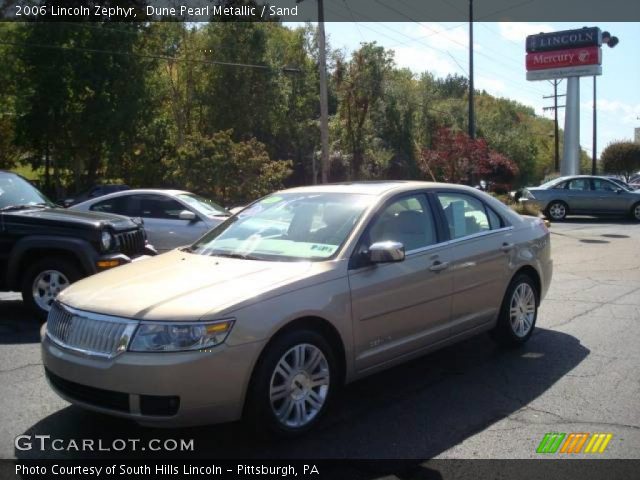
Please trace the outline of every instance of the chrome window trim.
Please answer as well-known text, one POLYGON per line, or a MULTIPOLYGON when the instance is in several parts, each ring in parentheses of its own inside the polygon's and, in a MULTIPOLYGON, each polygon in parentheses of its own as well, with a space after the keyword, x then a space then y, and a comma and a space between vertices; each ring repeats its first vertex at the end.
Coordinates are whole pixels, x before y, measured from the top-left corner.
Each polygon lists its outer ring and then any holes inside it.
POLYGON ((80 348, 72 346, 56 338, 50 334, 48 328, 46 331, 47 338, 53 343, 67 350, 82 354, 88 356, 106 359, 112 359, 127 351, 130 342, 140 322, 141 321, 126 318, 90 312, 73 308, 66 305, 61 302, 56 302, 57 306, 71 315, 89 319, 91 320, 106 321, 113 323, 117 323, 126 325, 125 329, 119 341, 125 340, 124 349, 109 354, 80 348))
POLYGON ((509 231, 515 228, 511 225, 497 229, 484 231, 473 234, 455 239, 452 239, 417 249, 412 250, 405 252, 406 256, 418 254, 426 252, 436 248, 440 248, 453 245, 464 241, 473 240, 478 238, 487 236, 492 235, 497 233, 509 231))

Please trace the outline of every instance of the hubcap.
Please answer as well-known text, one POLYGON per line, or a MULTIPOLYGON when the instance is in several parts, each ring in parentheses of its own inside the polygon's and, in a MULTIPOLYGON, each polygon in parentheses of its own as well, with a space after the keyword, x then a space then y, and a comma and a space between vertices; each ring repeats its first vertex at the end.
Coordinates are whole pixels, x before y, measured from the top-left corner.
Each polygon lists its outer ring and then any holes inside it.
POLYGON ((535 315, 535 296, 532 288, 526 283, 521 283, 516 288, 512 296, 510 304, 510 324, 515 335, 520 338, 524 337, 528 334, 532 327, 535 315))
POLYGON ((634 209, 634 215, 637 220, 640 220, 640 205, 637 205, 634 209))
POLYGON ((555 203, 550 208, 550 215, 555 219, 563 219, 566 213, 566 209, 563 204, 555 203))
POLYGON ((43 310, 48 312, 56 296, 70 284, 68 278, 61 272, 54 270, 46 270, 37 275, 34 280, 32 290, 33 298, 38 307, 43 310))
POLYGON ((325 404, 330 384, 330 374, 327 359, 320 349, 310 344, 299 344, 287 351, 280 359, 271 378, 269 396, 272 409, 280 423, 288 427, 298 428, 304 426, 314 419, 325 404))

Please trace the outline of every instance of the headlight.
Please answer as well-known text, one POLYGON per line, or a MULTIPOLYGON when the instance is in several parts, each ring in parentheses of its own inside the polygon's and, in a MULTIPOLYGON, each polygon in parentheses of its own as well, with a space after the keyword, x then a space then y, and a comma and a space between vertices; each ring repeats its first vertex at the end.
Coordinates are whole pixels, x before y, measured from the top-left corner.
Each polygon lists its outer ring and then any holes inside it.
POLYGON ((136 331, 129 347, 129 351, 138 352, 186 351, 209 348, 223 343, 231 330, 234 320, 223 320, 209 323, 167 323, 161 322, 141 323, 136 331))
POLYGON ((107 230, 103 230, 101 236, 101 246, 104 251, 108 251, 113 245, 114 241, 113 235, 107 230))

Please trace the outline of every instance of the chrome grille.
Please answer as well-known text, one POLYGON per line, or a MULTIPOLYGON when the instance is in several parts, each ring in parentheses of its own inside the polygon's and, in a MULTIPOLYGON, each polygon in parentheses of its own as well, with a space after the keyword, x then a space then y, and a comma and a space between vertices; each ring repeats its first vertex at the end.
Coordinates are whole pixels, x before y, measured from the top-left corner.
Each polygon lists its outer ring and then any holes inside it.
POLYGON ((130 320, 78 311, 62 305, 56 301, 50 310, 47 321, 47 335, 56 343, 66 348, 88 354, 107 357, 112 357, 126 350, 130 339, 138 323, 130 320))
POLYGON ((139 228, 139 229, 131 231, 119 233, 115 234, 119 251, 129 256, 135 256, 144 253, 145 241, 143 229, 139 228))

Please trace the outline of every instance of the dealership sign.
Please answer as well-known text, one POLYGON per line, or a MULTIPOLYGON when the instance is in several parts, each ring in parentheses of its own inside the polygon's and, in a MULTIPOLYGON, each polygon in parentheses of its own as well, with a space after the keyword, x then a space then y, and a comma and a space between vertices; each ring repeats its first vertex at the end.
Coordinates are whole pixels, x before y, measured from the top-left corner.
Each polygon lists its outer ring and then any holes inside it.
POLYGON ((528 36, 526 40, 526 51, 529 53, 579 47, 598 46, 602 46, 602 33, 599 27, 586 27, 581 29, 570 30, 547 33, 542 33, 528 36))
POLYGON ((601 75, 602 53, 601 49, 602 41, 602 31, 597 27, 586 27, 579 29, 537 34, 528 36, 526 40, 526 58, 527 80, 533 81, 573 77, 601 75))
POLYGON ((592 46, 591 47, 568 49, 531 53, 527 54, 526 59, 526 66, 528 71, 554 68, 593 65, 601 65, 602 52, 600 47, 592 46))
POLYGON ((546 80, 573 77, 602 75, 602 65, 587 65, 585 66, 570 67, 560 68, 556 68, 540 70, 532 70, 527 72, 527 80, 532 81, 546 80))

